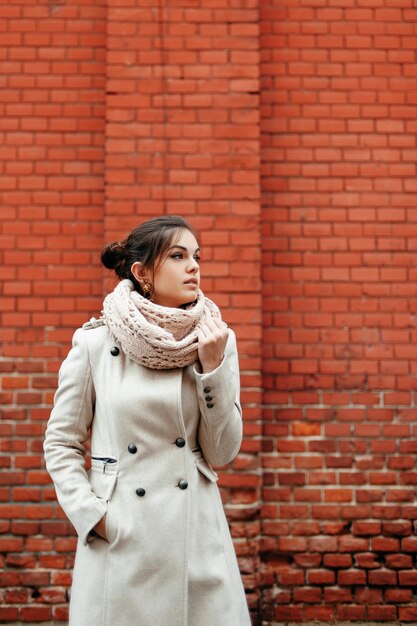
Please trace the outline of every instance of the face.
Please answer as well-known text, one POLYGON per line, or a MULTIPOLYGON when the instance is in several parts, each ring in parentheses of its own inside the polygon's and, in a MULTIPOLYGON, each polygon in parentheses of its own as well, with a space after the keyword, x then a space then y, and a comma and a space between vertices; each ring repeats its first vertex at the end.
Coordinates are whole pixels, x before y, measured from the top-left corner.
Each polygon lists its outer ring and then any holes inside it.
POLYGON ((200 273, 199 262, 200 258, 198 241, 190 231, 183 229, 176 234, 163 258, 156 261, 153 275, 145 272, 144 277, 148 279, 153 287, 152 291, 151 300, 155 303, 163 306, 177 308, 196 299, 200 283, 200 273))

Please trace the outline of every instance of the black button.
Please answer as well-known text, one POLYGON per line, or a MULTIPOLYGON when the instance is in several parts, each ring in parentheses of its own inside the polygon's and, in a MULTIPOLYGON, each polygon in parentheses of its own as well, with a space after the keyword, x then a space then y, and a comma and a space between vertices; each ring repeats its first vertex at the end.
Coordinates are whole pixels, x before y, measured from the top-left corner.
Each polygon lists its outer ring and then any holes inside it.
POLYGON ((210 409, 214 407, 214 404, 212 403, 207 403, 207 407, 210 409))
POLYGON ((134 444, 130 444, 129 443, 128 448, 129 453, 134 454, 137 452, 137 446, 134 444))
POLYGON ((136 495, 140 497, 142 497, 144 496, 146 492, 145 489, 141 488, 137 488, 136 491, 136 495))
POLYGON ((209 386, 205 387, 203 391, 205 392, 203 393, 209 393, 211 391, 211 387, 207 387, 209 386))
POLYGON ((182 490, 183 490, 187 489, 188 485, 188 482, 186 480, 182 479, 181 479, 178 484, 178 487, 182 490))
POLYGON ((213 398, 209 395, 205 396, 206 401, 210 402, 213 398))
POLYGON ((185 441, 183 438, 179 437, 180 438, 177 438, 175 442, 176 446, 180 448, 184 447, 186 442, 185 441))
POLYGON ((114 356, 118 356, 120 352, 119 348, 117 347, 113 347, 110 351, 111 355, 114 356))

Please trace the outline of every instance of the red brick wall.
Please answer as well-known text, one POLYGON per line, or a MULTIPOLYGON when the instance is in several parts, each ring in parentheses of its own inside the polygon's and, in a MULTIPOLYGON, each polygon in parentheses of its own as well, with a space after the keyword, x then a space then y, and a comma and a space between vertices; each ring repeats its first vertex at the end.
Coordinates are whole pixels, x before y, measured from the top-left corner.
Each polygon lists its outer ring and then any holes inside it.
POLYGON ((416 281, 417 213, 416 208, 417 14, 414 0, 281 0, 277 2, 261 2, 261 37, 263 289, 264 317, 263 503, 261 548, 264 615, 280 621, 309 619, 368 620, 417 620, 417 609, 414 603, 416 536, 416 378, 416 281))
POLYGON ((106 88, 106 197, 104 219, 104 239, 112 241, 138 223, 138 217, 147 218, 164 212, 183 215, 196 226, 202 241, 202 287, 221 307, 224 318, 235 330, 238 337, 241 369, 242 399, 245 405, 245 437, 239 457, 228 471, 222 472, 219 482, 251 607, 256 613, 259 600, 258 577, 258 556, 260 479, 261 397, 261 275, 259 166, 260 160, 259 95, 259 24, 257 2, 233 3, 213 0, 151 3, 143 0, 109 0, 108 5, 106 88))
POLYGON ((415 303, 416 191, 417 15, 413 0, 171 0, 46 1, 22 0, 0 6, 1 97, 0 102, 0 254, 2 351, 0 356, 2 419, 0 423, 0 622, 65 621, 75 537, 58 506, 42 461, 42 441, 60 362, 67 351, 74 328, 100 311, 102 296, 114 284, 99 267, 98 252, 104 242, 123 236, 140 220, 162 213, 178 213, 190 218, 200 231, 203 247, 203 289, 221 305, 226 320, 236 329, 240 347, 246 436, 238 459, 221 476, 220 483, 254 620, 300 621, 306 619, 417 620, 413 596, 417 578, 415 435, 416 429, 414 340, 416 336, 415 303))
POLYGON ((16 2, 0 8, 3 103, 0 116, 1 150, 1 307, 2 349, 0 361, 2 392, 0 503, 0 622, 66 621, 68 588, 76 538, 54 498, 54 492, 43 466, 42 449, 43 435, 56 383, 56 374, 75 328, 100 311, 103 293, 115 283, 100 270, 99 253, 103 243, 123 236, 141 220, 163 213, 178 213, 190 218, 200 233, 203 246, 203 287, 222 307, 225 319, 236 329, 239 340, 246 421, 241 455, 219 480, 251 606, 256 611, 259 592, 257 586, 259 521, 260 467, 261 335, 259 156, 259 26, 256 2, 247 2, 245 6, 229 6, 227 2, 202 2, 197 9, 194 2, 152 3, 143 0, 95 2, 80 0, 64 2, 16 2))
POLYGON ((1 264, 1 375, 0 512, 0 566, 0 621, 65 619, 66 589, 74 544, 72 532, 53 500, 53 491, 43 467, 42 444, 45 421, 48 416, 59 364, 67 350, 72 330, 100 306, 102 288, 96 252, 103 240, 104 136, 105 2, 18 2, 3 3, 0 8, 1 108, 0 122, 1 264))

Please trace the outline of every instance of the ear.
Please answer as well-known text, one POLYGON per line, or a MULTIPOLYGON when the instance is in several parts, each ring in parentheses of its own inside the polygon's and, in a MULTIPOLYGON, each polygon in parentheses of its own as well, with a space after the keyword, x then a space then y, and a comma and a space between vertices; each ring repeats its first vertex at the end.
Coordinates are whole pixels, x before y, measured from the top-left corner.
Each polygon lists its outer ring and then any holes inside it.
POLYGON ((146 277, 142 263, 138 262, 136 262, 132 264, 131 268, 131 272, 136 280, 138 281, 141 286, 143 286, 146 281, 147 283, 147 277, 146 277))

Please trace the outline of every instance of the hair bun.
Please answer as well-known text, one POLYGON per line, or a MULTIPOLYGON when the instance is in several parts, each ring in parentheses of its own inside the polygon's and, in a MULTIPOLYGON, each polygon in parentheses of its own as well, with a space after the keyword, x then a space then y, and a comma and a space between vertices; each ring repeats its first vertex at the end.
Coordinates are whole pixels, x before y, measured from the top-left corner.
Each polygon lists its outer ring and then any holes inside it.
POLYGON ((115 269, 117 274, 119 269, 125 259, 126 253, 125 247, 123 242, 117 241, 119 242, 108 243, 103 249, 101 255, 101 261, 104 266, 109 269, 115 269))

